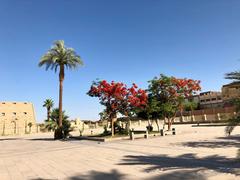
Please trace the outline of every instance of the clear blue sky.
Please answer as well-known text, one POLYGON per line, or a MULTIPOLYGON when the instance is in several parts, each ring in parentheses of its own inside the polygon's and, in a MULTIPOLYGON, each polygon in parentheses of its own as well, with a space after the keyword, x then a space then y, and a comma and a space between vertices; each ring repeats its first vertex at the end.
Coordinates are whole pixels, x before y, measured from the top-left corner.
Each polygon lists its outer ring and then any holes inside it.
POLYGON ((239 69, 240 61, 240 1, 236 0, 164 0, 61 0, 43 0, 39 1, 29 0, 0 0, 0 7, 0 93, 0 101, 29 101, 34 103, 39 123, 45 118, 46 111, 41 105, 46 98, 53 98, 58 105, 58 75, 37 66, 39 59, 51 46, 55 40, 63 39, 67 45, 74 48, 84 60, 85 66, 77 71, 66 73, 64 88, 64 108, 71 118, 79 117, 83 119, 98 119, 98 114, 101 108, 97 100, 86 95, 92 81, 97 78, 124 82, 128 84, 135 82, 142 88, 146 88, 148 80, 161 73, 181 77, 187 77, 202 80, 203 91, 212 90, 220 90, 222 84, 230 82, 224 79, 224 73, 239 69))

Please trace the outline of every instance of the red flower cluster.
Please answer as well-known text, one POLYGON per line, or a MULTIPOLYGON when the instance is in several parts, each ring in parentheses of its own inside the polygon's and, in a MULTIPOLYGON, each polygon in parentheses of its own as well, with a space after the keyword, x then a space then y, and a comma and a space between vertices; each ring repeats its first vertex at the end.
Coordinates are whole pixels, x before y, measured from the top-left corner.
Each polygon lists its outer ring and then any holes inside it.
POLYGON ((201 90, 200 83, 200 81, 198 80, 186 79, 182 79, 172 78, 172 83, 175 85, 176 89, 175 89, 177 94, 179 95, 177 96, 181 96, 188 97, 194 95, 196 92, 201 90))
POLYGON ((88 94, 89 95, 93 97, 97 97, 100 99, 100 103, 105 106, 107 107, 107 111, 114 112, 114 113, 121 112, 125 112, 132 108, 133 107, 137 107, 142 108, 146 106, 147 102, 147 95, 145 91, 141 89, 138 89, 137 85, 135 83, 131 88, 127 88, 125 84, 117 82, 112 81, 111 83, 106 82, 108 81, 102 80, 104 81, 94 82, 88 94))
POLYGON ((136 107, 144 108, 146 106, 148 99, 148 95, 147 97, 146 91, 145 91, 141 89, 139 89, 137 90, 138 87, 134 84, 133 85, 129 90, 128 88, 128 102, 129 102, 131 106, 136 107))

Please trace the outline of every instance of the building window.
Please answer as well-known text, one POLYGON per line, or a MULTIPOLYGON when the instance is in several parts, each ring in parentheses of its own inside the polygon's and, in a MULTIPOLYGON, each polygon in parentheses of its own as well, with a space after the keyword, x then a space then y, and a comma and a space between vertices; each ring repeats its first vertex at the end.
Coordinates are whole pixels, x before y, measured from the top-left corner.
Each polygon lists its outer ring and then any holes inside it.
POLYGON ((216 98, 212 98, 212 101, 216 101, 218 99, 216 98))
POLYGON ((3 117, 4 115, 5 117, 5 113, 1 113, 3 117))
POLYGON ((24 102, 24 104, 27 104, 27 102, 24 102))
POLYGON ((210 102, 211 100, 210 99, 206 99, 206 102, 210 102))
POLYGON ((15 104, 16 104, 16 102, 12 103, 15 104))
POLYGON ((16 115, 18 113, 14 112, 13 111, 13 115, 16 115))
POLYGON ((5 102, 1 103, 4 104, 5 104, 5 102))
POLYGON ((27 113, 28 112, 24 112, 25 116, 27 113))

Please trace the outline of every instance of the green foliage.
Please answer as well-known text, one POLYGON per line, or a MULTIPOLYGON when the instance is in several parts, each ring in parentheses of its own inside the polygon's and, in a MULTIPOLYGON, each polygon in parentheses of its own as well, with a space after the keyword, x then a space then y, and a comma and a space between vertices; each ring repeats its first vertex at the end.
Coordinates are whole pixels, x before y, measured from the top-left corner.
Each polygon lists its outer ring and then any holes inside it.
POLYGON ((226 128, 225 129, 226 134, 230 135, 236 126, 240 125, 240 99, 237 99, 232 102, 235 104, 235 105, 237 109, 237 113, 235 117, 229 120, 229 122, 226 128))
POLYGON ((54 106, 54 101, 51 99, 46 99, 44 102, 43 107, 47 107, 45 108, 50 109, 54 106))
POLYGON ((104 129, 103 135, 110 135, 111 133, 111 132, 107 130, 107 126, 105 124, 104 129))
MULTIPOLYGON (((228 124, 228 125, 225 130, 226 134, 230 135, 236 126, 240 124, 240 99, 236 99, 231 102, 236 106, 237 110, 237 114, 236 117, 235 117, 231 119, 230 120, 228 124)), ((230 79, 235 81, 236 82, 240 82, 240 71, 235 71, 233 72, 227 73, 225 77, 226 79, 230 79)))
POLYGON ((232 79, 230 80, 240 81, 240 71, 236 71, 228 73, 225 75, 226 80, 227 79, 232 79))
POLYGON ((101 120, 109 120, 109 118, 110 118, 108 113, 107 112, 105 108, 103 111, 99 113, 100 119, 101 120))
POLYGON ((178 109, 178 103, 183 100, 180 98, 173 97, 169 92, 169 87, 173 86, 172 79, 172 77, 168 77, 162 74, 161 74, 159 78, 155 77, 154 79, 149 81, 149 86, 147 91, 148 93, 148 102, 147 107, 143 110, 138 110, 136 113, 138 117, 146 119, 161 119, 165 117, 168 118, 172 118, 178 109))
POLYGON ((76 54, 76 53, 73 48, 70 48, 66 47, 63 40, 59 40, 55 42, 53 47, 45 54, 44 54, 40 60, 39 65, 40 67, 44 65, 46 65, 46 69, 47 71, 50 67, 51 70, 55 70, 55 72, 62 66, 64 66, 69 69, 74 69, 78 67, 78 65, 83 65, 83 62, 80 56, 76 54))
POLYGON ((198 107, 198 103, 191 101, 193 102, 185 102, 183 105, 185 111, 189 111, 196 110, 198 107))
MULTIPOLYGON (((58 125, 59 117, 59 110, 57 107, 56 109, 52 109, 54 110, 52 111, 50 116, 50 120, 46 120, 45 122, 45 126, 48 130, 52 130, 56 131, 59 127, 58 125)), ((65 137, 69 135, 69 132, 73 131, 72 130, 70 122, 68 120, 69 117, 66 114, 65 116, 65 111, 62 112, 63 122, 62 130, 63 132, 65 137)))
POLYGON ((162 74, 161 73, 160 77, 156 77, 153 79, 149 81, 149 84, 147 92, 148 92, 148 102, 147 106, 143 111, 139 110, 135 113, 140 117, 146 119, 167 119, 168 121, 168 128, 170 129, 171 124, 176 114, 182 107, 184 103, 184 99, 187 97, 191 96, 201 89, 200 85, 200 81, 189 79, 178 79, 174 77, 169 77, 162 74))
POLYGON ((230 135, 236 126, 240 124, 240 116, 237 116, 237 117, 230 119, 228 124, 226 128, 225 129, 226 134, 229 135, 230 135))

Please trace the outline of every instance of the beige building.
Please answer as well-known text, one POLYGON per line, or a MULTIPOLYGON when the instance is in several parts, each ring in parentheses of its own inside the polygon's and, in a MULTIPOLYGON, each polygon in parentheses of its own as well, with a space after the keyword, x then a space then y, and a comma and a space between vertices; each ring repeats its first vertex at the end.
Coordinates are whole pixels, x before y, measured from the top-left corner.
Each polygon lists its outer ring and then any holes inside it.
POLYGON ((222 90, 222 95, 223 99, 225 102, 229 101, 233 99, 240 98, 240 82, 235 82, 225 85, 223 85, 222 90))
POLYGON ((36 121, 34 109, 33 104, 28 102, 0 102, 0 135, 15 135, 31 133, 36 132, 36 121))
POLYGON ((211 91, 207 91, 207 92, 200 93, 199 96, 199 100, 201 109, 215 108, 219 107, 223 107, 222 93, 220 92, 211 91))

